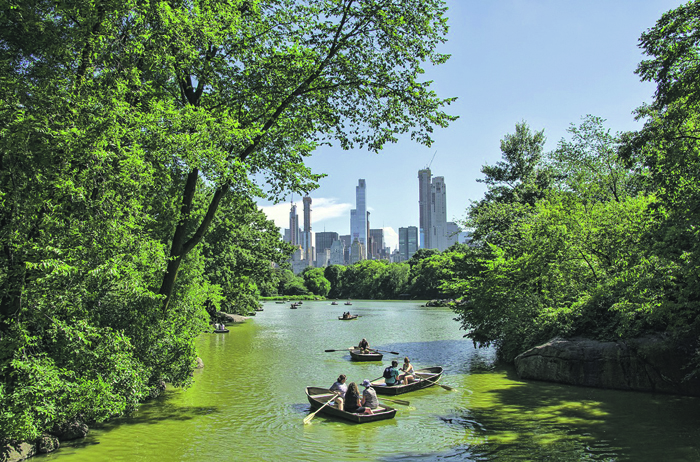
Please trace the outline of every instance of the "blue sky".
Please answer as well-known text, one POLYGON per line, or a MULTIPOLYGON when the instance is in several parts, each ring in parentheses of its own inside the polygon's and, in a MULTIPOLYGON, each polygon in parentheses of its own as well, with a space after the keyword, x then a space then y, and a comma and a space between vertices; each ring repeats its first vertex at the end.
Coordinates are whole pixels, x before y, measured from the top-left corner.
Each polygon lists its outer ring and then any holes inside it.
MULTIPOLYGON (((427 69, 426 78, 434 81, 433 87, 441 97, 459 97, 446 111, 460 118, 449 127, 435 131, 433 147, 428 148, 405 139, 386 147, 379 155, 360 150, 344 151, 336 147, 320 149, 306 162, 315 172, 328 174, 312 194, 312 230, 350 234, 350 209, 355 208, 355 187, 361 177, 366 180, 370 227, 384 227, 389 246, 395 248, 399 227, 418 226, 418 170, 427 166, 436 151, 431 167, 433 176, 443 176, 447 186, 447 220, 462 220, 469 202, 483 197, 484 185, 477 182, 482 165, 495 163, 501 159, 500 138, 514 131, 515 123, 525 119, 533 130, 545 130, 547 151, 553 150, 571 123, 578 124, 586 113, 603 117, 613 132, 638 129, 641 123, 634 120, 633 110, 653 97, 655 85, 640 82, 634 71, 643 57, 637 43, 641 33, 653 26, 663 13, 682 4, 680 0, 588 0, 447 0, 450 29, 447 42, 439 51, 453 55, 445 65, 427 69)), ((283 229, 288 227, 289 203, 275 205, 261 201, 260 206, 283 229)), ((294 197, 301 215, 301 197, 294 197)))

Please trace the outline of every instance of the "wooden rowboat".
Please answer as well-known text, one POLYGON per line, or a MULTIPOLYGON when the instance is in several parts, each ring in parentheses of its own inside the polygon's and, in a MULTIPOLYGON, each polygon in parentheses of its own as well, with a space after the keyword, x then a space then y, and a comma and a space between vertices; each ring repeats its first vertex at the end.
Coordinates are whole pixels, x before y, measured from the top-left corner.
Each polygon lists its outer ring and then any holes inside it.
MULTIPOLYGON (((364 423, 394 418, 396 413, 396 409, 382 405, 373 410, 375 414, 361 414, 351 413, 337 408, 337 404, 333 403, 322 408, 319 412, 328 415, 345 419, 355 423, 364 423)), ((320 408, 333 396, 333 392, 327 388, 315 387, 306 387, 305 391, 309 402, 313 410, 320 408)))
POLYGON ((212 332, 216 333, 229 333, 229 329, 217 329, 212 332))
POLYGON ((354 361, 379 361, 383 358, 383 354, 378 352, 362 353, 360 349, 352 349, 348 351, 350 351, 351 359, 354 361))
POLYGON ((351 315, 347 317, 339 316, 338 317, 339 320, 353 320, 358 318, 360 316, 358 315, 351 315))
POLYGON ((384 379, 380 379, 371 383, 377 394, 388 395, 396 395, 405 393, 432 386, 436 384, 440 379, 443 373, 443 368, 439 366, 435 367, 432 367, 414 370, 413 374, 415 379, 415 381, 405 385, 396 385, 388 386, 384 383, 384 379))

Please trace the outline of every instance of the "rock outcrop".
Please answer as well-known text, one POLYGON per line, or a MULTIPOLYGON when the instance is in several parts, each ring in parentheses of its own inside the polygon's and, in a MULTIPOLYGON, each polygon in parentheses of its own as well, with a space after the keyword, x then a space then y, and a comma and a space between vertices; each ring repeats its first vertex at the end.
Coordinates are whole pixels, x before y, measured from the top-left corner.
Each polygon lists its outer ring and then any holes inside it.
POLYGON ((565 339, 557 338, 527 351, 515 358, 515 367, 520 378, 555 382, 582 386, 700 396, 700 380, 696 379, 685 380, 688 355, 671 346, 662 337, 647 337, 622 341, 603 342, 582 338, 565 339))
POLYGON ((243 323, 247 319, 246 317, 234 314, 230 314, 220 311, 216 313, 216 317, 218 321, 226 323, 243 323))

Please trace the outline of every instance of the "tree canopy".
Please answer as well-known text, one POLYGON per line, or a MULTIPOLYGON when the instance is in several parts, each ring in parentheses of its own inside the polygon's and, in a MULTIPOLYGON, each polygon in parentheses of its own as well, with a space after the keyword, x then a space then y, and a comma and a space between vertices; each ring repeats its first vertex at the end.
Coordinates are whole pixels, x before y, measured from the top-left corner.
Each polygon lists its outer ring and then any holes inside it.
POLYGON ((165 2, 37 1, 8 3, 0 15, 0 72, 2 83, 0 142, 0 420, 0 438, 29 439, 69 419, 100 420, 128 411, 144 398, 158 393, 164 382, 187 386, 195 360, 194 338, 207 326, 206 303, 245 304, 277 275, 263 274, 261 259, 277 259, 285 250, 249 202, 259 196, 278 200, 290 192, 308 192, 320 177, 303 163, 318 145, 336 143, 343 148, 362 147, 376 152, 402 134, 429 146, 433 128, 446 126, 454 118, 443 111, 452 100, 438 97, 422 78, 422 66, 443 64, 448 57, 436 51, 447 32, 444 2, 436 0, 253 0, 165 2))

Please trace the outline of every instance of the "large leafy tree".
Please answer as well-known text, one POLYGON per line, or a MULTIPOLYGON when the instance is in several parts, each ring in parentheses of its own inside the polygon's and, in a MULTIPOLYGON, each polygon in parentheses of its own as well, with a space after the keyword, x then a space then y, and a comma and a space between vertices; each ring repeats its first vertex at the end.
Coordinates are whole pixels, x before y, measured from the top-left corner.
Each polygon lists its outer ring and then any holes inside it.
POLYGON ((545 141, 544 130, 533 132, 525 121, 516 124, 515 133, 506 135, 501 141, 500 145, 503 159, 494 165, 484 165, 481 170, 485 177, 476 181, 487 184, 487 191, 481 200, 470 204, 466 226, 473 229, 473 237, 476 242, 503 244, 513 239, 509 232, 511 224, 526 217, 537 200, 544 197, 553 184, 555 178, 551 169, 546 164, 543 150, 545 141))
POLYGON ((302 162, 319 144, 337 142, 342 148, 364 147, 376 152, 402 132, 428 145, 433 127, 446 125, 452 118, 442 108, 451 101, 439 98, 420 77, 424 63, 440 64, 448 58, 435 50, 447 32, 443 1, 395 0, 254 0, 165 2, 68 0, 64 2, 36 0, 5 3, 0 18, 0 112, 4 120, 0 132, 0 285, 1 437, 32 438, 55 423, 81 416, 88 421, 122 413, 167 381, 177 385, 188 383, 195 355, 194 339, 205 321, 204 305, 210 294, 201 244, 228 195, 251 196, 264 194, 257 182, 266 182, 267 197, 280 198, 288 191, 308 191, 318 178, 302 162))
POLYGON ((638 117, 644 121, 643 129, 626 135, 623 152, 630 162, 641 161, 648 170, 648 187, 660 198, 654 209, 659 225, 648 236, 649 259, 655 263, 648 274, 647 285, 654 287, 658 296, 652 307, 660 320, 667 324, 678 339, 695 350, 695 371, 700 371, 700 355, 697 350, 700 331, 700 287, 697 282, 699 272, 700 242, 697 225, 700 215, 700 82, 697 75, 700 68, 700 2, 694 0, 664 14, 640 39, 640 46, 648 58, 642 61, 636 71, 642 80, 656 83, 656 90, 654 100, 638 109, 638 117))
POLYGON ((527 180, 511 188, 504 185, 469 211, 476 212, 476 217, 469 216, 478 227, 489 226, 479 234, 487 238, 485 244, 454 262, 454 280, 445 285, 449 290, 462 291, 466 305, 456 308, 462 325, 476 344, 497 346, 501 356, 509 361, 526 349, 557 335, 567 336, 581 334, 603 338, 636 335, 655 324, 648 312, 649 300, 637 282, 640 275, 648 271, 648 262, 644 255, 644 237, 653 222, 647 211, 654 198, 639 193, 639 176, 623 163, 617 151, 619 143, 605 128, 601 119, 587 115, 580 125, 569 128, 570 138, 561 140, 556 151, 539 159, 526 177, 540 176, 537 169, 542 169, 544 182, 530 181, 524 191, 533 193, 528 198, 517 191, 527 180))
POLYGON ((225 199, 210 231, 205 238, 203 255, 206 259, 205 270, 207 281, 221 290, 220 308, 228 313, 247 314, 258 306, 259 287, 277 283, 271 270, 271 263, 280 264, 287 260, 294 248, 281 240, 278 227, 262 212, 250 198, 228 195, 225 199))

